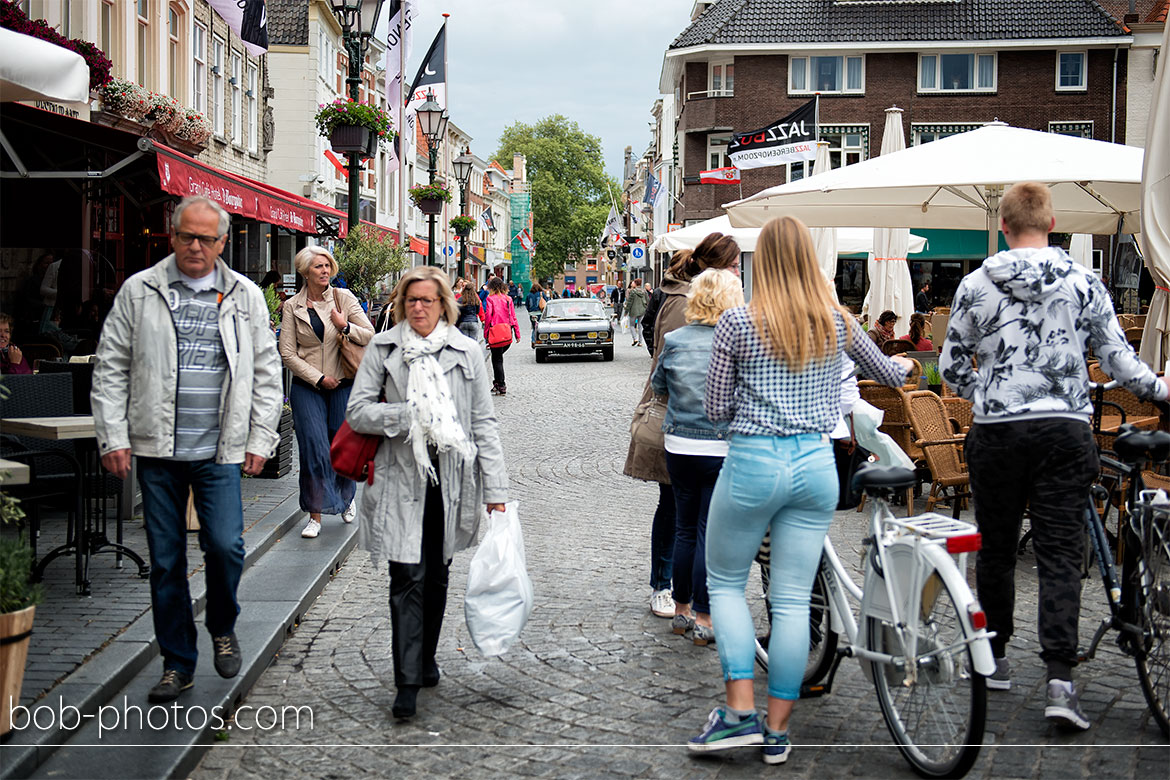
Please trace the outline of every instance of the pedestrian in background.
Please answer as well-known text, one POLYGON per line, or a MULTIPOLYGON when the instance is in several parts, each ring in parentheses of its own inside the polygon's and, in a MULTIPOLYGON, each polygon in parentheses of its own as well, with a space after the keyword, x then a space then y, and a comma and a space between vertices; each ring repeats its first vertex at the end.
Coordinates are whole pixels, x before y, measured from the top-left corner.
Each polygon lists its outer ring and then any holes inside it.
POLYGON ((626 311, 632 335, 632 346, 639 345, 640 322, 648 306, 648 297, 646 291, 642 288, 642 279, 636 278, 631 283, 626 296, 626 311))
POLYGON ((1118 322, 1111 299, 1099 276, 1075 263, 1061 248, 1047 245, 1054 223, 1051 195, 1046 184, 1024 181, 1011 187, 1000 200, 1000 224, 1008 249, 987 259, 957 287, 939 364, 943 379, 963 397, 973 401, 974 420, 964 446, 982 545, 976 557, 976 585, 986 613, 997 670, 985 682, 993 690, 1010 690, 1011 676, 1005 649, 1014 632, 1015 576, 1018 537, 1025 508, 1029 515, 1038 579, 1038 639, 1047 674, 1045 717, 1058 725, 1087 730, 1091 723, 1081 709, 1071 673, 1079 658, 1078 631, 1085 536, 1083 512, 1099 469, 1098 449, 1090 426, 1091 404, 1085 353, 1090 347, 1104 372, 1138 397, 1164 401, 1170 380, 1158 378, 1135 354, 1118 322))
POLYGON ((928 324, 925 315, 919 312, 916 312, 911 315, 908 333, 899 338, 913 342, 915 351, 934 351, 934 346, 927 333, 928 324))
POLYGON ((280 361, 261 289, 219 258, 229 235, 230 216, 219 204, 205 197, 187 197, 173 209, 171 240, 174 252, 150 268, 133 275, 120 288, 104 324, 96 355, 91 398, 98 451, 104 468, 124 481, 136 456, 149 552, 152 618, 165 670, 159 683, 148 692, 150 702, 170 702, 193 685, 197 656, 196 632, 188 583, 186 509, 190 492, 200 521, 199 540, 205 561, 206 625, 212 639, 215 670, 226 679, 238 675, 242 656, 234 630, 239 610, 237 591, 244 565, 243 516, 239 474, 257 475, 280 441, 277 429, 282 402, 280 361))
POLYGON ((11 343, 11 338, 14 322, 12 317, 5 313, 0 313, 0 374, 32 374, 33 372, 22 352, 17 346, 11 343))
POLYGON ((620 322, 623 314, 623 306, 625 299, 624 287, 620 284, 615 286, 612 292, 611 297, 615 322, 620 322))
POLYGON ((391 712, 397 719, 414 716, 419 688, 436 686, 441 678, 436 656, 445 609, 449 567, 453 554, 474 544, 483 511, 504 511, 509 482, 481 349, 453 326, 458 311, 445 274, 435 267, 419 266, 406 273, 395 290, 396 326, 372 339, 355 380, 347 414, 348 423, 357 432, 387 437, 373 465, 373 484, 364 491, 359 539, 378 565, 388 561, 390 582, 391 638, 396 695, 391 712))
POLYGON ((541 285, 537 282, 533 282, 525 302, 534 335, 536 322, 539 318, 540 314, 548 300, 541 285))
POLYGON ((788 721, 799 692, 809 650, 809 600, 822 545, 838 500, 837 474, 828 435, 840 418, 842 362, 847 353, 865 375, 894 388, 902 385, 908 363, 885 357, 835 301, 817 262, 810 233, 801 221, 785 216, 763 226, 754 255, 755 287, 750 305, 726 310, 715 329, 703 403, 712 422, 729 421, 730 447, 711 499, 707 539, 708 582, 713 621, 726 691, 726 706, 714 708, 703 731, 687 743, 692 752, 709 752, 762 743, 765 763, 783 763, 789 755, 788 721), (755 626, 744 594, 751 564, 768 530, 771 534, 771 635, 769 643, 767 724, 763 729, 754 705, 755 626))
POLYGON ((877 321, 869 330, 867 334, 871 341, 880 349, 887 341, 895 338, 894 332, 894 328, 898 318, 896 314, 891 310, 886 310, 880 314, 877 321))
POLYGON ((927 313, 931 310, 930 297, 930 281, 925 279, 915 297, 915 311, 921 313, 927 313))
MULTIPOLYGON (((631 438, 623 473, 635 478, 659 483, 659 497, 651 528, 650 555, 651 612, 659 617, 672 619, 676 613, 671 593, 673 552, 675 541, 676 507, 664 450, 640 445, 631 438)), ((674 254, 663 285, 668 293, 658 314, 658 326, 655 331, 656 349, 661 347, 666 334, 685 325, 686 298, 690 278, 708 268, 726 268, 738 273, 739 247, 731 237, 715 233, 693 250, 682 250, 674 254)), ((654 393, 648 376, 639 404, 650 401, 654 393)), ((656 359, 651 364, 651 376, 657 364, 656 359)), ((640 280, 635 280, 640 290, 640 280)))
POLYGON ((503 355, 511 345, 512 339, 495 343, 490 336, 493 326, 498 325, 509 326, 516 342, 521 340, 513 301, 506 295, 506 288, 503 280, 494 276, 489 282, 489 293, 484 308, 484 321, 485 335, 490 349, 493 375, 492 395, 506 395, 506 385, 503 361, 503 355))
POLYGON ((707 519, 711 496, 727 450, 727 423, 713 423, 707 416, 703 405, 705 378, 710 358, 713 331, 723 311, 744 304, 741 281, 729 270, 707 269, 691 280, 684 317, 688 324, 665 335, 651 382, 654 393, 669 398, 663 425, 666 463, 676 506, 675 534, 672 561, 674 615, 671 628, 679 636, 693 630, 693 644, 706 645, 715 640, 709 605, 705 559, 707 519))
POLYGON ((299 478, 300 508, 310 516, 301 536, 315 539, 321 532, 321 514, 340 514, 344 523, 351 523, 357 514, 354 502, 356 483, 334 472, 330 456, 330 445, 344 419, 352 382, 344 373, 340 341, 345 338, 357 345, 367 345, 375 330, 354 294, 347 289, 330 286, 330 280, 338 273, 338 266, 332 254, 321 246, 307 246, 294 257, 294 267, 304 280, 303 288, 283 304, 279 349, 282 362, 293 374, 289 395, 300 460, 299 478))

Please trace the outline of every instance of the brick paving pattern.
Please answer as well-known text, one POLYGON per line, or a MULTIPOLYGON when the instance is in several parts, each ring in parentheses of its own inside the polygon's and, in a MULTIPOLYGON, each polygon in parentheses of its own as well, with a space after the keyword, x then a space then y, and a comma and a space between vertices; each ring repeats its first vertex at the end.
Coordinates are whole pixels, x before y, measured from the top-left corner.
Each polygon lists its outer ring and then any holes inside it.
MULTIPOLYGON (((437 659, 444 675, 438 688, 422 690, 417 717, 401 724, 389 714, 395 691, 392 680, 387 574, 359 549, 321 596, 244 702, 253 707, 311 707, 314 727, 233 729, 211 749, 192 776, 200 780, 257 776, 295 778, 378 776, 411 777, 757 777, 765 770, 755 749, 732 751, 716 758, 695 760, 680 746, 701 727, 723 690, 715 647, 697 648, 648 611, 649 528, 658 489, 622 476, 629 418, 649 368, 648 356, 621 338, 612 364, 582 358, 535 365, 526 336, 506 354, 509 395, 497 400, 515 500, 519 502, 537 605, 520 641, 501 658, 484 659, 472 647, 462 617, 462 596, 471 550, 454 559, 446 621, 437 659)), ((971 776, 1004 778, 1163 777, 1170 752, 1145 706, 1131 661, 1106 640, 1096 660, 1078 669, 1084 709, 1095 724, 1090 732, 1073 735, 1056 732, 1044 721, 1043 667, 1036 653, 1034 566, 1030 554, 1020 560, 1019 634, 1012 647, 1014 688, 990 694, 986 743, 971 776)), ((782 772, 793 778, 914 776, 891 744, 872 689, 855 661, 846 660, 829 696, 799 703, 791 726, 795 750, 782 772)), ((831 532, 842 559, 857 564, 865 519, 854 512, 841 512, 831 532)), ((1087 582, 1081 636, 1086 643, 1104 611, 1099 582, 1087 582)), ((757 704, 765 702, 764 684, 757 679, 757 704)), ((256 725, 252 714, 240 717, 239 727, 256 725)))

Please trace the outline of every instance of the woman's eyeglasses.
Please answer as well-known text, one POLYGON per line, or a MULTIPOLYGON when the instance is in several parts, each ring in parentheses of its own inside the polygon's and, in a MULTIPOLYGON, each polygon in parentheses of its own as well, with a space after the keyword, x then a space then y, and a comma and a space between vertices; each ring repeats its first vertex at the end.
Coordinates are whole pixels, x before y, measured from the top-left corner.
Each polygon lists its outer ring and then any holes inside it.
POLYGON ((438 298, 424 297, 407 297, 404 302, 408 308, 419 304, 425 308, 429 308, 437 302, 438 298))

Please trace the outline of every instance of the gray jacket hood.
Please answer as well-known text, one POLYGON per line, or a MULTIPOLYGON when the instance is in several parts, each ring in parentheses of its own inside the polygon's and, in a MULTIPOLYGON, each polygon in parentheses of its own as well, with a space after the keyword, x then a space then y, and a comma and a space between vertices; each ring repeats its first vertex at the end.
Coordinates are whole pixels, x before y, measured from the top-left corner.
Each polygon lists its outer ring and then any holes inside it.
POLYGON ((1042 248, 1018 248, 1001 252, 987 259, 982 267, 996 287, 1016 300, 1033 301, 1047 298, 1063 285, 1072 268, 1073 262, 1063 249, 1051 246, 1042 248))

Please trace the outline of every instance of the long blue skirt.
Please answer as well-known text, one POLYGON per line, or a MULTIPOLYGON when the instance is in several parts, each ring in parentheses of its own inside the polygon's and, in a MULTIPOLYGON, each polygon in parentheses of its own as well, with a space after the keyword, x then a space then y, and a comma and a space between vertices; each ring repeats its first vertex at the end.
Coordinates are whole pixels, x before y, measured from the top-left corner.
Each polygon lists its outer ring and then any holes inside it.
POLYGON ((300 490, 300 508, 308 513, 341 514, 353 499, 356 491, 356 483, 339 475, 333 470, 330 458, 330 443, 344 420, 351 387, 346 385, 333 390, 314 390, 301 381, 293 380, 289 393, 300 458, 299 486, 300 490))

